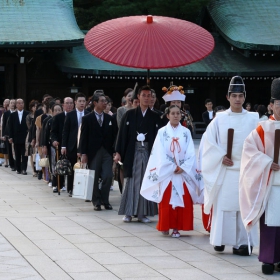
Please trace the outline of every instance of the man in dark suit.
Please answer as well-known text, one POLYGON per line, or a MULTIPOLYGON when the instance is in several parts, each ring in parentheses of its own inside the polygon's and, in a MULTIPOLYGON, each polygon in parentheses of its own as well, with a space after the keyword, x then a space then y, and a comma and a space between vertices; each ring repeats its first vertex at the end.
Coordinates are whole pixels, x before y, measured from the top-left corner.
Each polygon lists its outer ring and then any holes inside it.
MULTIPOLYGON (((8 140, 9 138, 9 118, 11 114, 11 113, 15 112, 15 99, 11 99, 9 105, 9 110, 8 110, 5 112, 4 113, 2 118, 3 118, 2 128, 2 132, 3 140, 5 140, 6 149, 9 159, 9 164, 12 171, 16 171, 15 166, 15 162, 13 156, 12 148, 12 144, 10 144, 8 140)), ((7 166, 5 165, 5 167, 9 167, 7 166)))
MULTIPOLYGON (((59 114, 58 114, 54 117, 53 118, 52 126, 50 136, 51 142, 54 148, 58 147, 58 151, 60 151, 61 150, 62 138, 63 129, 66 115, 72 111, 74 107, 73 99, 71 97, 68 97, 64 98, 63 108, 63 112, 59 114)), ((53 189, 53 192, 57 192, 57 189, 53 189)), ((64 191, 67 189, 63 188, 61 189, 64 191)), ((61 183, 63 186, 62 182, 61 183)))
POLYGON ((113 174, 112 169, 114 148, 114 144, 117 133, 117 123, 110 115, 103 112, 106 108, 107 102, 106 98, 104 94, 94 94, 92 99, 94 106, 94 111, 91 113, 83 117, 79 145, 79 151, 82 155, 82 163, 88 163, 89 168, 95 171, 95 177, 94 181, 92 201, 95 211, 100 211, 102 203, 106 209, 109 210, 113 209, 109 202, 109 195, 113 174), (100 177, 102 181, 102 187, 99 189, 98 181, 100 177))
MULTIPOLYGON (((66 115, 63 129, 62 138, 62 145, 61 154, 66 154, 68 159, 71 163, 72 167, 74 166, 77 161, 78 152, 77 149, 77 141, 78 131, 82 121, 83 116, 89 113, 88 111, 85 111, 86 97, 83 93, 78 93, 75 97, 75 106, 76 110, 71 111, 66 115)), ((70 196, 72 196, 73 186, 74 171, 72 168, 72 176, 68 175, 67 180, 67 190, 70 196)))
POLYGON ((207 109, 207 111, 203 112, 202 116, 204 123, 208 126, 209 124, 213 119, 215 115, 215 112, 213 110, 213 103, 211 99, 206 99, 205 102, 205 106, 207 109))
POLYGON ((26 175, 28 156, 25 155, 26 152, 25 143, 28 131, 27 123, 26 122, 26 118, 29 113, 29 112, 24 110, 24 102, 21 98, 16 100, 16 105, 17 111, 11 114, 9 118, 9 141, 11 144, 14 143, 15 154, 16 160, 16 166, 17 174, 21 174, 26 175))

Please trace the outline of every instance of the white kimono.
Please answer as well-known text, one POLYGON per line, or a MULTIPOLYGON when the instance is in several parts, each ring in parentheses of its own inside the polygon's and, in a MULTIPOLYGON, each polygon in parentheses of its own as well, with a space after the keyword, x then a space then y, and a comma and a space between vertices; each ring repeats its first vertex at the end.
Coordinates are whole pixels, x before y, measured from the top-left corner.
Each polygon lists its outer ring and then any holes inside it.
POLYGON ((280 218, 279 214, 280 210, 280 171, 272 171, 270 168, 273 161, 274 151, 274 144, 275 130, 280 128, 280 121, 275 121, 273 118, 266 121, 260 122, 260 127, 252 132, 246 139, 244 144, 244 148, 242 156, 241 172, 240 177, 240 200, 241 212, 244 225, 248 231, 251 231, 253 226, 255 225, 265 211, 265 223, 269 226, 280 227, 280 218), (259 131, 263 131, 264 143, 263 143, 259 134, 259 131))
POLYGON ((196 172, 196 162, 194 146, 190 131, 179 123, 176 129, 169 124, 159 130, 156 138, 153 147, 142 183, 140 194, 148 200, 158 203, 160 203, 163 197, 165 191, 170 182, 172 182, 172 190, 170 202, 173 208, 178 207, 184 207, 183 197, 184 193, 183 183, 185 182, 192 199, 193 203, 196 203, 198 198, 197 194, 199 186, 200 174, 196 172), (184 171, 180 174, 175 174, 174 172, 178 165, 184 171))
MULTIPOLYGON (((234 113, 230 109, 219 113, 209 125, 204 135, 204 141, 202 155, 202 170, 204 185, 204 213, 209 214, 213 205, 212 220, 210 238, 210 244, 215 246, 226 245, 231 245, 237 248, 241 245, 248 244, 248 238, 241 219, 239 201, 239 179, 241 155, 244 141, 251 131, 256 128, 259 118, 258 114, 249 112, 243 109, 242 113, 234 113), (223 159, 227 152, 227 136, 229 128, 233 128, 234 132, 232 152, 232 156, 233 166, 226 166, 222 164, 223 159)), ((250 243, 253 246, 258 243, 257 227, 251 231, 250 243)))

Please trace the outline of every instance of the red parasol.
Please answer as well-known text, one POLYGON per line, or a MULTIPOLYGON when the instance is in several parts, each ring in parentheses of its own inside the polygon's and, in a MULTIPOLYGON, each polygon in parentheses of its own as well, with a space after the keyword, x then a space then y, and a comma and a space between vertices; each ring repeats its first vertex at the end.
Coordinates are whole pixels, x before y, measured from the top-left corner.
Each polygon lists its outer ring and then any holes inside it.
POLYGON ((173 68, 193 63, 202 59, 211 53, 214 47, 214 40, 211 34, 200 26, 190 22, 173 18, 157 16, 131 16, 110 20, 102 23, 92 28, 85 37, 84 43, 87 50, 93 55, 101 59, 114 64, 130 67, 148 69, 173 68))

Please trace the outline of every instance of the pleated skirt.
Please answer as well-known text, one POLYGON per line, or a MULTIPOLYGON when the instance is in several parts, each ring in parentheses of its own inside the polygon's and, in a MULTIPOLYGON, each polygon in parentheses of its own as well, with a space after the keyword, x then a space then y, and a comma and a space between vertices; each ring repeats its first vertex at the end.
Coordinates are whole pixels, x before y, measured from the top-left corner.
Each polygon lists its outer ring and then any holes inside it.
POLYGON ((153 202, 147 200, 140 195, 140 191, 143 178, 147 165, 149 157, 148 148, 148 143, 144 143, 143 147, 141 142, 136 142, 135 147, 135 151, 132 172, 133 174, 131 178, 125 178, 125 187, 122 195, 121 202, 118 214, 121 215, 136 216, 140 217, 147 216, 153 216, 158 214, 157 204, 153 202))
POLYGON ((167 188, 164 193, 162 201, 159 204, 159 220, 156 228, 160 231, 167 231, 170 229, 174 229, 188 231, 193 230, 193 201, 184 182, 184 189, 185 193, 183 197, 184 203, 184 207, 176 207, 174 210, 169 203, 170 202, 172 187, 172 182, 170 182, 167 188))

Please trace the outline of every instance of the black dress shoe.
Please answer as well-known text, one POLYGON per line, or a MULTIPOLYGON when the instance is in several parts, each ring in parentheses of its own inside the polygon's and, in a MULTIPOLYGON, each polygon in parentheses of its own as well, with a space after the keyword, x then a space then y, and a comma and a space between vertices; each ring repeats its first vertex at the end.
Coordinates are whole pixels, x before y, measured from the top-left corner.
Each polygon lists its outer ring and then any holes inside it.
MULTIPOLYGON (((249 252, 248 247, 247 245, 242 245, 237 249, 233 248, 233 254, 243 256, 249 256, 249 252)), ((253 247, 251 245, 251 252, 253 251, 253 247)))
POLYGON ((5 168, 8 168, 9 165, 5 165, 5 168))
POLYGON ((95 211, 101 211, 101 206, 99 205, 95 205, 94 208, 95 211))
POLYGON ((26 171, 22 171, 21 175, 22 174, 23 175, 27 175, 27 172, 26 171))
POLYGON ((107 210, 112 210, 113 209, 111 205, 109 204, 104 204, 104 208, 107 210))
POLYGON ((21 174, 21 172, 17 171, 16 170, 16 174, 21 174))
POLYGON ((16 171, 16 169, 15 168, 11 168, 11 171, 16 171))
POLYGON ((85 202, 91 202, 91 200, 85 200, 85 202))
POLYGON ((274 264, 263 263, 262 266, 262 273, 268 275, 272 275, 274 272, 274 264))
POLYGON ((70 189, 69 193, 69 197, 72 197, 72 191, 70 189))
POLYGON ((218 252, 223 252, 225 248, 225 245, 220 245, 222 246, 214 246, 214 250, 218 252))

